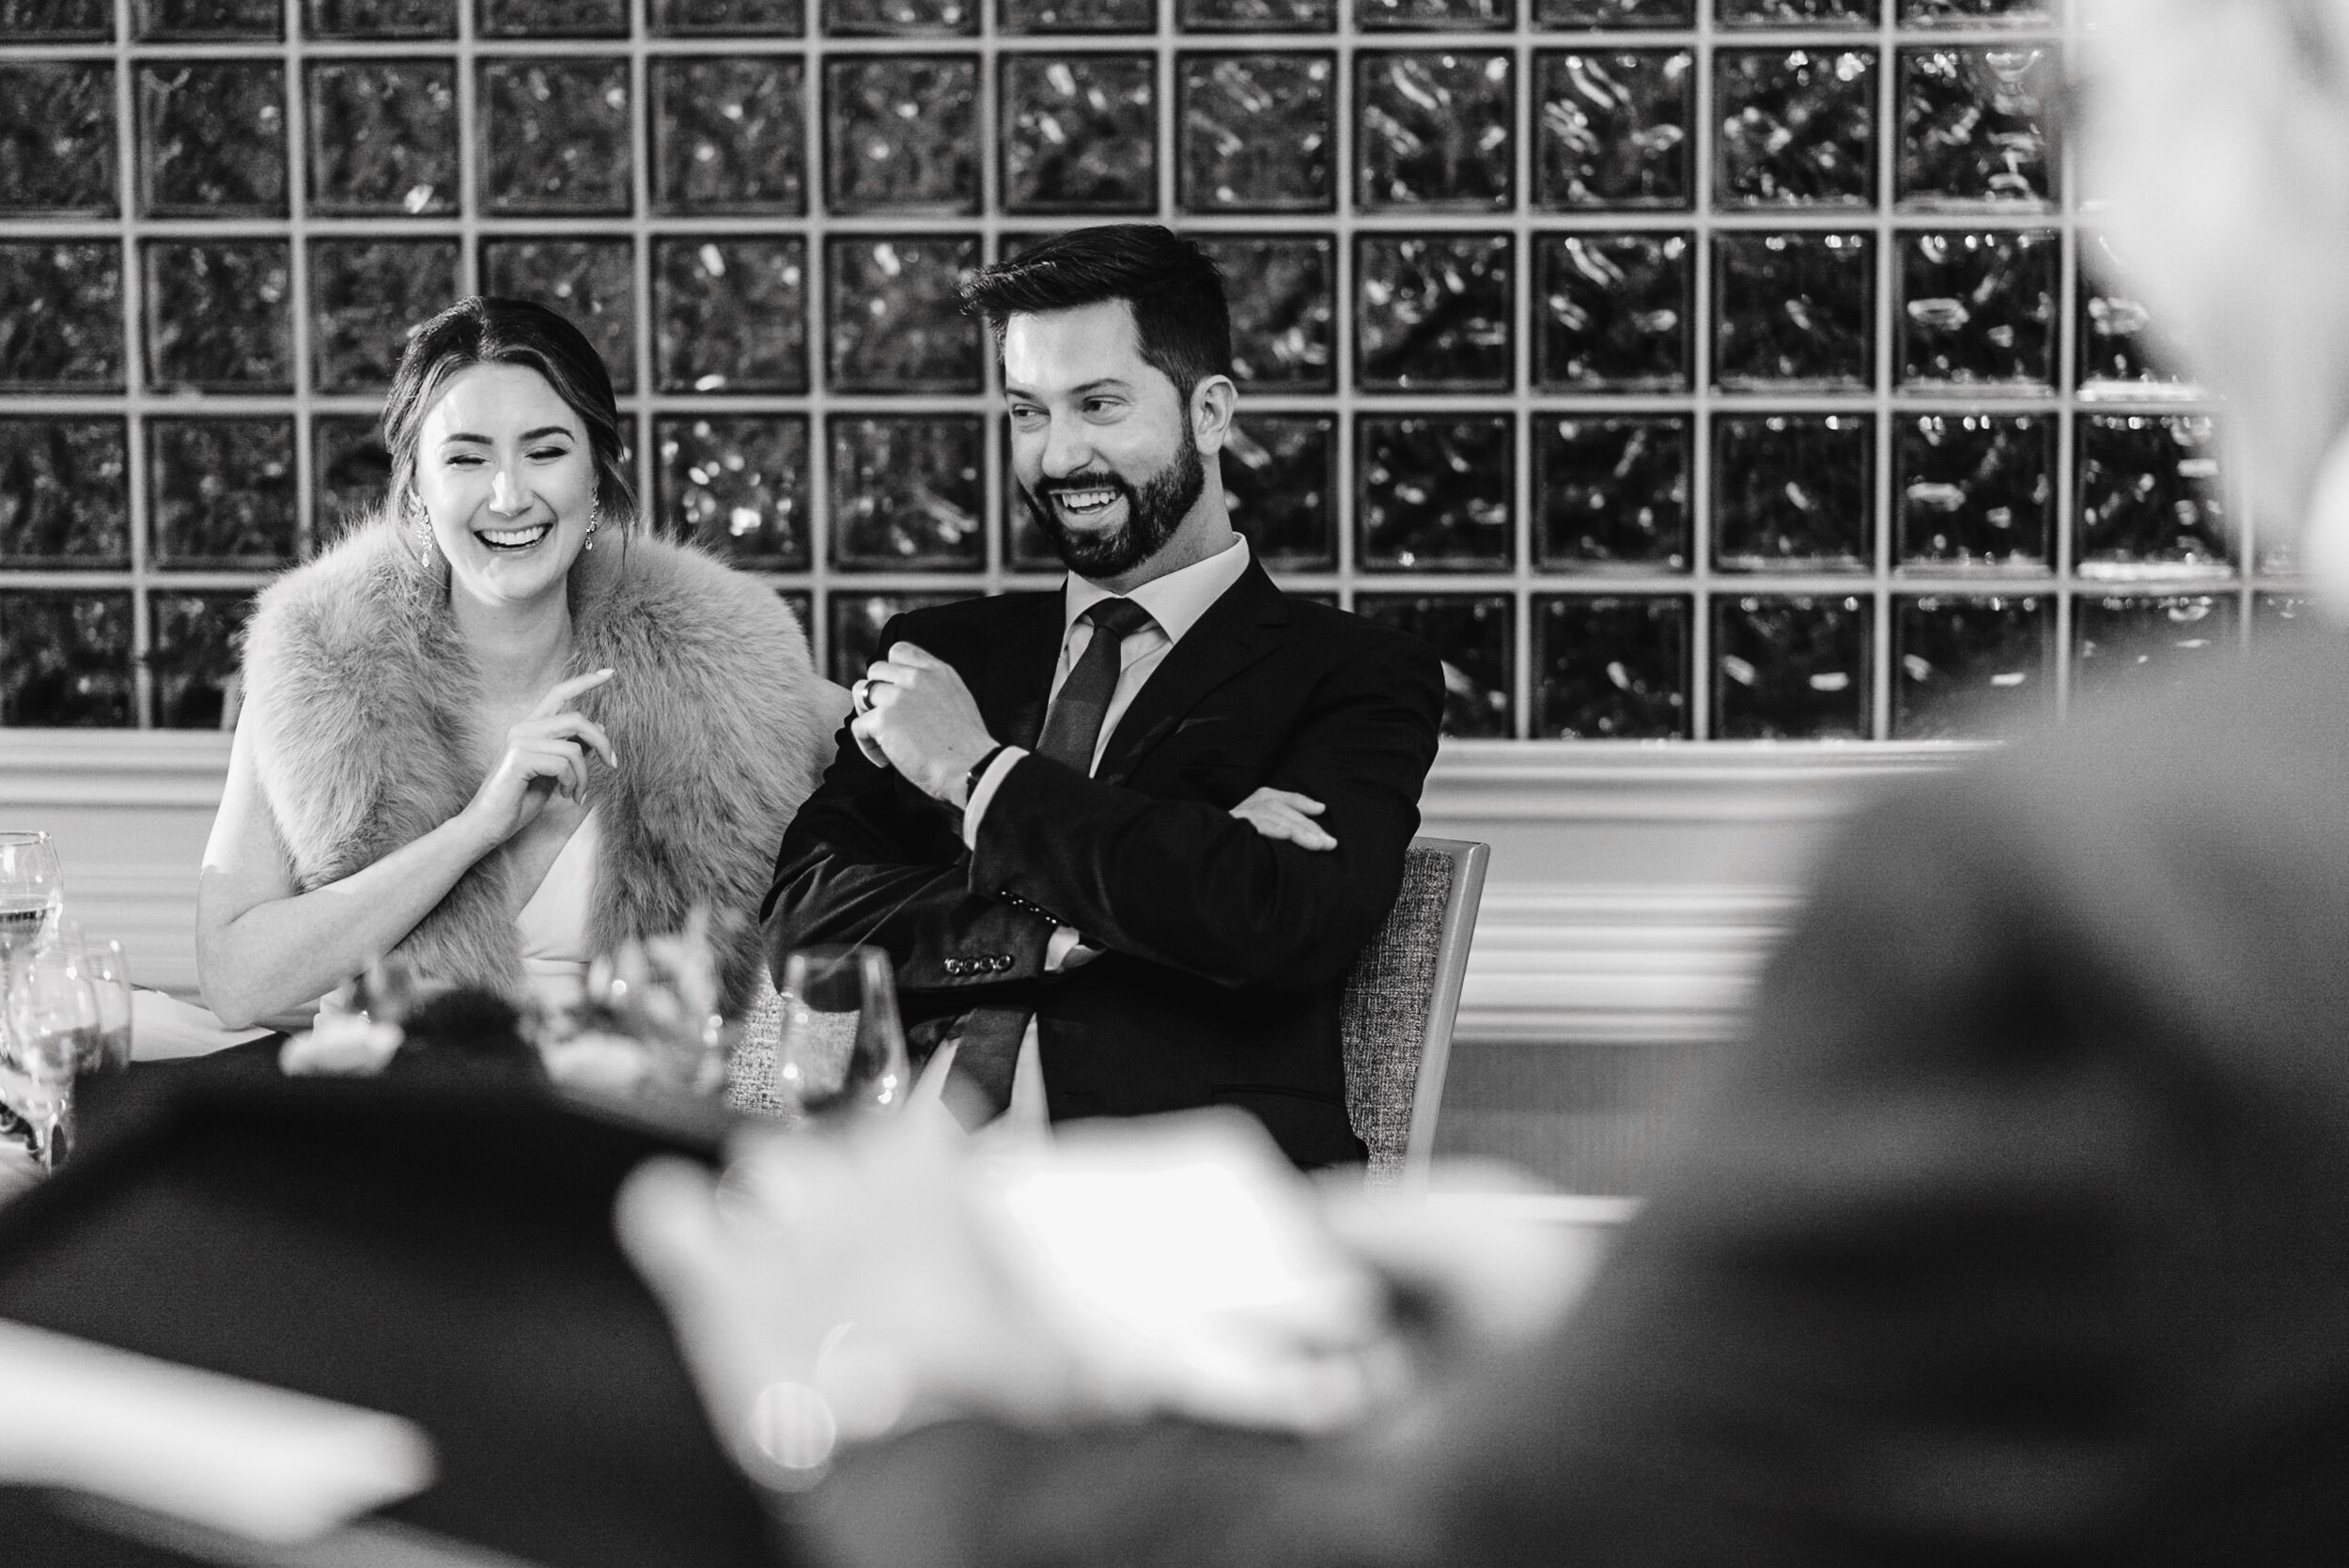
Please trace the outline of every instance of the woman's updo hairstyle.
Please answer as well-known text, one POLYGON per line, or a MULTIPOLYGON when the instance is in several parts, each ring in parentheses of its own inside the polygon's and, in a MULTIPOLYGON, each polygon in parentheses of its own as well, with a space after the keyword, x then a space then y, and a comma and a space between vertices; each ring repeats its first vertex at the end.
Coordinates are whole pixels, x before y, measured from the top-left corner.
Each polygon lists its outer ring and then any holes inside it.
POLYGON ((578 329, 561 315, 533 302, 476 295, 458 302, 413 331, 396 372, 381 423, 392 463, 391 496, 395 517, 403 514, 414 486, 422 421, 453 377, 474 365, 488 364, 521 365, 537 371, 585 427, 597 476, 597 492, 607 520, 625 527, 636 518, 634 493, 624 462, 620 418, 609 372, 598 352, 578 329))

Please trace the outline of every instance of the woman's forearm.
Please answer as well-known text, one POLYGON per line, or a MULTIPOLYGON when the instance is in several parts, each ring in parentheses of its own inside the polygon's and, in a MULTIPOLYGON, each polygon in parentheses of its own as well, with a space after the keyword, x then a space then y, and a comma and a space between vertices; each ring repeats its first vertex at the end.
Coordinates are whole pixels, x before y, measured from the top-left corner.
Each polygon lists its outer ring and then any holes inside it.
POLYGON ((311 1001, 362 970, 403 939, 498 841, 467 813, 459 814, 427 834, 350 876, 309 892, 263 901, 216 923, 204 908, 209 897, 220 896, 219 874, 208 866, 199 881, 198 974, 206 1004, 232 1028, 311 1001))

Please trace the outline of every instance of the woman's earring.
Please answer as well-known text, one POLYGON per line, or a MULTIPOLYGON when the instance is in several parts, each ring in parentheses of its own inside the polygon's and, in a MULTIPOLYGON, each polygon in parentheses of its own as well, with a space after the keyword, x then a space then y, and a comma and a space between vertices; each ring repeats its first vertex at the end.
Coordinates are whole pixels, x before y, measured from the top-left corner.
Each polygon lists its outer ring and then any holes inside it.
POLYGON ((428 562, 432 549, 431 526, 428 515, 416 493, 412 489, 406 492, 405 506, 412 524, 417 542, 417 552, 420 561, 428 562))
POLYGON ((591 510, 585 532, 584 549, 591 551, 594 547, 594 536, 600 520, 600 501, 599 496, 591 504, 591 510))

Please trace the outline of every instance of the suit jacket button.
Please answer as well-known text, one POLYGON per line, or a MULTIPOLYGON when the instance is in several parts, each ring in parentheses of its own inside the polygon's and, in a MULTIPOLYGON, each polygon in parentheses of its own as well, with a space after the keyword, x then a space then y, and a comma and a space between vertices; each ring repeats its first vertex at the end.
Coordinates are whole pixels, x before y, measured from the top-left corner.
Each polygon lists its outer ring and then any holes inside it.
POLYGON ((989 961, 989 966, 991 970, 999 971, 1008 970, 1011 967, 1012 961, 1008 955, 992 955, 989 961))
POLYGON ((965 972, 966 965, 962 959, 956 957, 947 957, 944 961, 944 968, 949 976, 960 976, 965 972))

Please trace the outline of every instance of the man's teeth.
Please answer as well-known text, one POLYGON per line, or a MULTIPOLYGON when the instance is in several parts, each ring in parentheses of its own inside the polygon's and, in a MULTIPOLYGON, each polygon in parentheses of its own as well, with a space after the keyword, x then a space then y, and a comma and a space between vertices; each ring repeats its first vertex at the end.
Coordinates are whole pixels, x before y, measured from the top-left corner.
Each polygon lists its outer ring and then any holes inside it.
POLYGON ((535 543, 550 531, 552 524, 541 524, 513 530, 493 532, 484 531, 478 536, 490 545, 501 548, 517 548, 535 543))
POLYGON ((1082 490, 1064 490, 1057 493, 1062 507, 1071 511, 1085 512, 1101 509, 1116 500, 1118 492, 1112 488, 1082 490))

